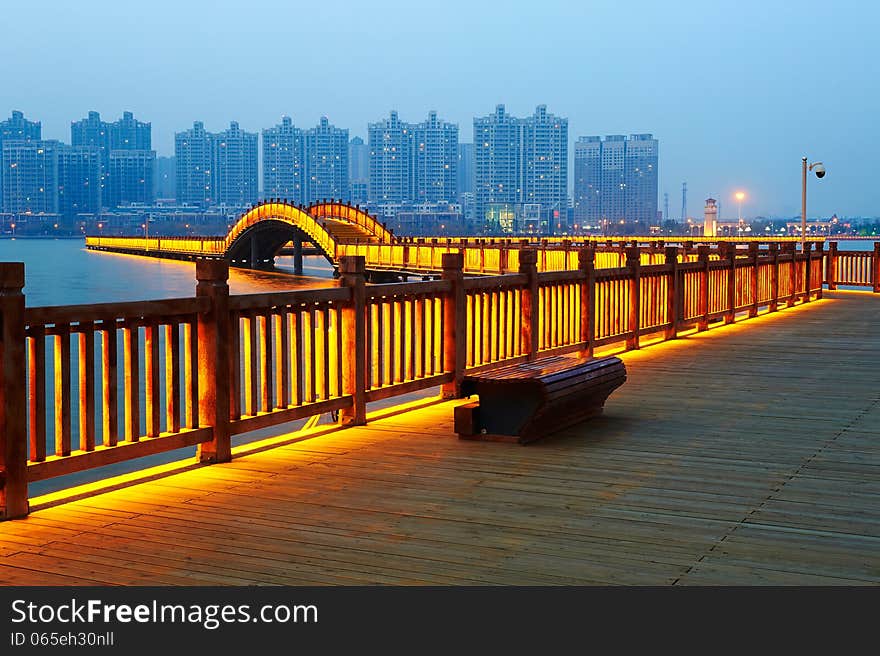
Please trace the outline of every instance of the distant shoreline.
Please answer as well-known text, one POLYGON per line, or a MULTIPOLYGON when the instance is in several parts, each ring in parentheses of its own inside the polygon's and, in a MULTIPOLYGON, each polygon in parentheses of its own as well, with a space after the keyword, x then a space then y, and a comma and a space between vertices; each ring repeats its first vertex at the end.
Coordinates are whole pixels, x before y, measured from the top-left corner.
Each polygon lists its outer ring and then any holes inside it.
POLYGON ((32 239, 39 240, 84 240, 86 237, 79 235, 12 235, 5 234, 0 235, 0 239, 13 240, 19 240, 17 239, 28 240, 32 239))

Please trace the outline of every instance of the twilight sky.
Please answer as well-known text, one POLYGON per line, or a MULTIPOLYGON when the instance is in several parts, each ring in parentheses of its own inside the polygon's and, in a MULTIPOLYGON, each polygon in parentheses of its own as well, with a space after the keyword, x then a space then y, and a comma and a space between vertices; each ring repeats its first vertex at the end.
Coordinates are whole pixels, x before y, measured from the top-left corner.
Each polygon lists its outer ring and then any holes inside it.
POLYGON ((461 126, 461 141, 471 141, 473 116, 489 114, 501 102, 515 115, 529 115, 539 103, 568 120, 571 142, 581 135, 651 132, 660 140, 660 208, 668 191, 672 217, 680 216, 682 180, 688 182, 688 214, 701 217, 704 198, 720 198, 724 218, 736 218, 735 190, 746 190, 743 215, 789 216, 800 213, 800 159, 823 160, 829 175, 808 181, 809 216, 880 216, 879 169, 870 158, 880 149, 880 64, 875 50, 880 6, 863 0, 744 0, 729 2, 688 0, 476 1, 419 2, 334 0, 311 2, 268 0, 193 2, 162 0, 139 3, 99 0, 44 0, 39 3, 4 3, 0 38, 0 118, 17 108, 43 124, 43 137, 70 141, 69 123, 95 108, 105 120, 116 120, 124 109, 153 124, 153 145, 160 155, 173 154, 173 134, 202 119, 209 130, 221 130, 233 119, 252 132, 274 124, 286 113, 301 127, 312 127, 321 115, 365 138, 367 125, 396 108, 404 121, 421 121, 430 109, 461 126))

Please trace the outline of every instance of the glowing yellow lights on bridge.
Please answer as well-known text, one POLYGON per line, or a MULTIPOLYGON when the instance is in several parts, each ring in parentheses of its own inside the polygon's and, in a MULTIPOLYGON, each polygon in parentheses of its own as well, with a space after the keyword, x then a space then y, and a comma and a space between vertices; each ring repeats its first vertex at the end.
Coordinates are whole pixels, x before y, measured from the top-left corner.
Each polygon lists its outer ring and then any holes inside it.
POLYGON ((735 196, 736 200, 742 202, 745 198, 746 194, 742 191, 736 191, 735 196))

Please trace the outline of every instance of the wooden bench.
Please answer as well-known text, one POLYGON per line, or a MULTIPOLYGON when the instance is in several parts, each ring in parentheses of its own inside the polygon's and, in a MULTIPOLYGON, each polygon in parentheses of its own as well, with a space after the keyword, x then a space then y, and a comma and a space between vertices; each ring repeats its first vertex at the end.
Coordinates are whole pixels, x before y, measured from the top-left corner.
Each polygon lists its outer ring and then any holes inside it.
POLYGON ((590 359, 561 356, 550 356, 467 376, 463 380, 462 391, 465 396, 479 395, 479 402, 456 407, 454 413, 454 427, 460 438, 528 443, 556 431, 600 414, 609 395, 626 380, 625 364, 617 357, 590 359))

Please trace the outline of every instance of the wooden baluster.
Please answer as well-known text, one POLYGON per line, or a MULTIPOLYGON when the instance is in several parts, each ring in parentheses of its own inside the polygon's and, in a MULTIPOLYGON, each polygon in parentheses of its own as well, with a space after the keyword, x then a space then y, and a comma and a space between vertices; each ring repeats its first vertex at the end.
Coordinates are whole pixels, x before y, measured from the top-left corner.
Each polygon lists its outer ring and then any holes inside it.
POLYGON ((628 315, 626 345, 626 349, 639 349, 639 343, 641 292, 640 274, 641 264, 641 255, 637 245, 626 249, 626 265, 629 270, 627 283, 628 293, 628 315))
POLYGON ((56 455, 63 456, 71 455, 71 399, 70 368, 71 364, 70 341, 70 324, 59 324, 55 326, 56 333, 54 339, 54 377, 55 433, 56 455))
POLYGON ((181 424, 180 401, 180 332, 178 323, 169 323, 164 326, 165 350, 165 386, 166 408, 166 431, 176 433, 180 432, 181 424))
POLYGON ((302 312, 300 306, 295 306, 292 310, 290 317, 292 322, 291 337, 292 341, 291 348, 291 361, 294 368, 291 379, 294 393, 293 398, 293 404, 300 407, 304 402, 305 395, 304 362, 304 345, 302 312))
POLYGON ((727 291, 727 309, 725 313, 724 320, 724 324, 731 324, 735 322, 736 306, 736 248, 734 244, 729 243, 725 243, 724 248, 721 253, 721 257, 730 260, 727 269, 726 287, 727 291))
POLYGON ((259 334, 260 376, 260 409, 264 412, 269 412, 273 409, 272 398, 272 336, 271 332, 272 324, 269 312, 255 316, 259 334))
POLYGON ((527 275, 527 282, 522 294, 522 340, 524 353, 530 360, 537 357, 539 341, 539 312, 537 266, 537 251, 532 248, 524 248, 520 250, 520 263, 519 272, 527 275))
POLYGON ((31 330, 31 335, 28 339, 28 384, 30 439, 30 461, 39 462, 46 460, 46 388, 45 373, 46 369, 45 350, 45 328, 41 326, 34 326, 31 330))
POLYGON ((94 373, 95 359, 94 322, 84 322, 79 325, 78 344, 79 378, 79 432, 80 448, 85 451, 95 451, 95 421, 94 373))
POLYGON ((0 489, 0 515, 4 519, 23 517, 29 513, 27 464, 28 452, 27 415, 27 400, 25 396, 26 361, 25 342, 25 298, 22 292, 24 285, 24 264, 19 262, 9 263, 0 263, 0 355, 0 426, 0 467, 4 472, 0 489))
POLYGON ((463 379, 466 365, 466 353, 467 343, 465 338, 467 327, 467 310, 463 278, 464 256, 460 253, 444 253, 442 257, 442 279, 450 282, 451 290, 444 296, 442 309, 443 373, 453 373, 453 380, 442 385, 442 398, 461 398, 461 383, 463 379))
POLYGON ((748 245, 750 267, 749 268, 749 291, 751 302, 748 313, 749 318, 756 317, 758 313, 759 301, 759 243, 753 242, 748 245))
POLYGON ((816 297, 817 300, 821 299, 823 295, 823 290, 824 278, 823 274, 824 260, 824 242, 819 242, 815 244, 817 255, 815 259, 818 263, 819 273, 818 279, 811 277, 811 283, 817 288, 816 297))
POLYGON ((584 345, 587 357, 593 357, 595 336, 595 295, 596 291, 595 278, 595 245, 591 244, 578 251, 578 264, 583 278, 579 285, 580 293, 580 340, 584 345))
POLYGON ((680 284, 678 268, 678 247, 671 246, 665 248, 665 263, 668 271, 667 276, 666 299, 666 316, 668 324, 664 332, 664 338, 668 340, 677 338, 678 324, 682 317, 682 313, 680 289, 680 284))
POLYGON ((796 302, 798 294, 797 284, 798 264, 796 247, 794 243, 787 244, 790 256, 789 281, 789 289, 790 293, 787 304, 788 307, 792 307, 796 302))
POLYGON ((340 259, 340 286, 350 288, 351 296, 348 302, 342 306, 342 341, 344 353, 342 377, 342 394, 352 396, 352 405, 342 409, 339 416, 341 425, 362 425, 366 423, 366 371, 367 355, 366 340, 368 315, 366 311, 365 258, 361 256, 347 256, 340 259))
POLYGON ((826 268, 826 283, 829 290, 837 290, 838 270, 838 242, 830 242, 827 265, 826 268))
POLYGON ((117 355, 117 329, 115 320, 106 320, 102 325, 102 444, 106 447, 116 446, 118 442, 118 405, 117 394, 118 384, 117 355))
POLYGON ((709 246, 703 245, 697 247, 698 253, 698 260, 701 264, 699 271, 698 318, 697 331, 704 331, 708 329, 709 299, 709 273, 710 269, 709 252, 709 246))
POLYGON ((777 242, 769 244, 769 254, 771 263, 770 274, 770 296, 769 311, 774 312, 778 310, 779 292, 779 246, 777 242))
POLYGON ((124 381, 124 398, 125 412, 124 435, 126 441, 135 442, 139 440, 140 432, 139 374, 140 369, 139 352, 139 329, 137 324, 132 320, 126 322, 123 329, 124 381))
POLYGON ((210 309, 198 315, 199 395, 199 425, 212 428, 212 441, 200 443, 196 457, 202 462, 227 462, 231 460, 230 419, 230 373, 229 366, 231 345, 229 340, 230 324, 228 276, 228 262, 221 260, 198 260, 196 264, 197 279, 196 296, 210 299, 210 309))
POLYGON ((158 326, 154 320, 145 326, 145 401, 146 423, 146 435, 150 437, 157 437, 160 433, 160 382, 159 361, 160 355, 158 326))
POLYGON ((258 391, 259 387, 258 374, 257 334, 256 317, 252 312, 244 316, 243 344, 244 378, 243 384, 245 395, 244 413, 250 416, 257 415, 258 391))
MULTIPOLYGON (((242 334, 241 329, 242 315, 233 309, 230 313, 229 324, 229 365, 230 419, 235 420, 242 417, 242 354, 242 334)), ((198 347, 194 341, 193 345, 198 347)))
POLYGON ((273 316, 276 337, 277 341, 275 353, 275 367, 276 379, 275 383, 277 399, 275 407, 279 409, 287 408, 290 402, 290 343, 288 314, 286 308, 280 307, 273 316))
POLYGON ((872 255, 872 271, 873 293, 880 293, 880 242, 874 242, 874 247, 872 255))
POLYGON ((810 293, 812 278, 812 242, 804 242, 803 255, 804 260, 803 265, 803 274, 802 278, 804 287, 803 288, 803 302, 806 303, 811 301, 811 293, 810 293))

